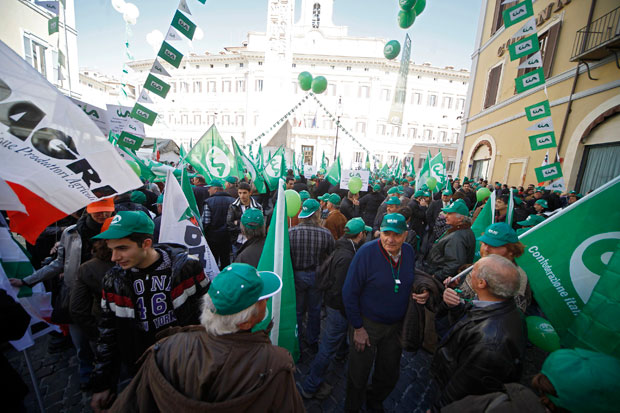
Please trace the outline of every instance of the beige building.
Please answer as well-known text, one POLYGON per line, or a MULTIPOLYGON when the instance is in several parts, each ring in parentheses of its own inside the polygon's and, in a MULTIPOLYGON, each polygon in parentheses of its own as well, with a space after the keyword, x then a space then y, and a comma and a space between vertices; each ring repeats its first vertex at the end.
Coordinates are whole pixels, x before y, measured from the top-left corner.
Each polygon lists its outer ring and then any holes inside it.
POLYGON ((506 29, 503 24, 502 11, 517 4, 516 2, 501 6, 502 0, 484 0, 479 20, 475 51, 472 56, 472 75, 469 87, 462 132, 464 138, 459 149, 460 175, 517 185, 536 183, 535 168, 540 167, 547 153, 546 149, 532 151, 528 137, 537 133, 526 130, 537 122, 527 121, 524 108, 549 99, 557 147, 548 149, 551 164, 559 156, 567 189, 588 192, 620 174, 620 57, 618 53, 620 45, 620 3, 616 0, 535 0, 533 6, 537 32, 541 50, 546 83, 521 93, 516 93, 515 78, 533 69, 517 69, 526 58, 510 60, 508 46, 518 39, 510 39, 526 22, 518 23, 506 29))

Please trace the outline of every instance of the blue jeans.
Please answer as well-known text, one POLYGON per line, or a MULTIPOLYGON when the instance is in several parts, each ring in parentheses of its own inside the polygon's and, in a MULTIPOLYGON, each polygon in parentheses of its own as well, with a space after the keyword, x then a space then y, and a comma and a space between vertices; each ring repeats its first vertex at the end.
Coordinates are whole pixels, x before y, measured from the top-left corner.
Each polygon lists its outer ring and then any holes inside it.
POLYGON ((301 338, 301 331, 304 313, 308 312, 308 317, 305 334, 306 340, 309 345, 313 345, 318 342, 320 327, 321 299, 321 295, 315 285, 316 272, 297 271, 294 273, 296 297, 297 323, 301 338))
POLYGON ((89 382, 94 366, 95 357, 89 341, 87 335, 83 332, 82 328, 75 324, 69 324, 69 328, 72 341, 76 349, 78 361, 80 383, 84 384, 89 382))
POLYGON ((316 392, 323 381, 328 367, 331 360, 336 354, 340 348, 346 337, 348 326, 348 321, 339 310, 326 306, 326 311, 327 315, 324 326, 318 351, 310 366, 308 374, 303 384, 304 390, 310 393, 316 392))

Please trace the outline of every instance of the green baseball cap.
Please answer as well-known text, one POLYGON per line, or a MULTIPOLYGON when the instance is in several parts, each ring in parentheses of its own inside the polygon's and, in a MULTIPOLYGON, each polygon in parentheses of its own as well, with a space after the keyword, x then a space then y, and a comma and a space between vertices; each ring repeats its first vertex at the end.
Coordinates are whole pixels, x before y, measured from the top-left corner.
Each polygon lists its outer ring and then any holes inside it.
POLYGON ((372 227, 366 226, 362 218, 357 217, 353 218, 346 223, 344 230, 346 234, 356 235, 363 231, 369 232, 372 231, 372 227))
POLYGON ((329 202, 337 206, 338 205, 340 204, 341 200, 340 196, 337 194, 334 193, 330 194, 327 200, 329 202))
POLYGON ((545 191, 544 187, 540 187, 536 189, 535 192, 539 192, 544 193, 544 189, 545 191))
POLYGON ((380 231, 383 232, 389 231, 394 232, 400 234, 407 230, 407 224, 405 219, 403 215, 398 213, 392 213, 390 214, 386 214, 383 219, 380 227, 380 231))
POLYGON ((314 199, 309 199, 305 201, 304 201, 302 205, 302 209, 298 216, 300 218, 307 218, 314 214, 318 209, 319 211, 320 206, 319 202, 314 199))
POLYGON ((142 205, 147 202, 146 201, 146 196, 143 192, 139 191, 133 191, 130 196, 131 203, 132 202, 137 203, 142 205))
POLYGON ((237 182, 237 178, 233 176, 229 176, 225 178, 225 181, 229 183, 234 184, 237 182))
POLYGON ((208 293, 216 309, 215 313, 221 315, 229 315, 236 314, 248 308, 257 302, 268 298, 276 294, 281 290, 282 282, 279 276, 273 272, 267 271, 262 271, 258 272, 255 268, 248 264, 242 263, 233 263, 225 268, 215 277, 211 283, 208 293))
POLYGON ((389 195, 390 195, 394 194, 399 193, 398 187, 394 186, 395 187, 390 188, 387 193, 389 195))
POLYGON ((252 208, 248 208, 243 214, 241 218, 241 223, 246 227, 252 228, 256 228, 264 225, 264 219, 262 211, 258 209, 252 208))
POLYGON ((446 213, 456 213, 465 216, 469 216, 469 210, 467 206, 463 200, 461 199, 457 199, 457 200, 447 207, 442 208, 442 210, 446 213))
POLYGON ((540 372, 548 378, 556 392, 557 396, 546 394, 555 405, 574 412, 608 412, 617 411, 620 404, 620 393, 617 388, 620 380, 620 359, 601 353, 584 349, 576 348, 574 349, 559 349, 551 353, 544 362, 540 372))
POLYGON ((527 227, 534 226, 544 221, 544 217, 537 215, 532 214, 528 216, 526 220, 520 221, 517 222, 518 225, 525 226, 527 227))
POLYGON ((373 187, 373 191, 377 192, 381 190, 381 186, 379 184, 375 184, 373 187))
POLYGON ((540 205, 544 208, 548 208, 548 204, 546 200, 542 199, 540 199, 538 200, 534 203, 540 205))
POLYGON ((160 194, 158 197, 156 202, 155 205, 162 204, 163 204, 164 194, 160 194))
POLYGON ((499 247, 509 243, 514 243, 518 242, 518 237, 516 233, 509 225, 504 222, 500 222, 491 225, 486 229, 484 233, 479 239, 482 242, 494 247, 499 247))
POLYGON ((444 196, 452 196, 453 194, 451 189, 447 189, 442 192, 443 197, 444 196))
POLYGON ((300 197, 302 201, 302 202, 310 198, 310 195, 308 191, 304 190, 303 190, 299 192, 300 197))
POLYGON ((417 190, 416 192, 415 190, 414 196, 412 197, 417 198, 421 196, 425 196, 424 193, 425 192, 421 190, 417 190))
POLYGON ((316 180, 317 178, 317 176, 315 175, 311 175, 311 179, 310 177, 311 180, 316 180))
POLYGON ((222 181, 218 179, 214 179, 206 186, 208 187, 212 187, 223 188, 224 186, 223 182, 222 181))
POLYGON ((395 196, 391 196, 386 202, 386 205, 401 205, 401 202, 399 198, 395 196))
POLYGON ((115 215, 110 224, 109 228, 105 231, 93 237, 93 239, 118 239, 125 238, 134 233, 153 234, 154 228, 154 223, 150 217, 143 211, 120 211, 115 215))
POLYGON ((329 193, 326 193, 318 197, 318 200, 325 202, 327 202, 330 195, 329 193))

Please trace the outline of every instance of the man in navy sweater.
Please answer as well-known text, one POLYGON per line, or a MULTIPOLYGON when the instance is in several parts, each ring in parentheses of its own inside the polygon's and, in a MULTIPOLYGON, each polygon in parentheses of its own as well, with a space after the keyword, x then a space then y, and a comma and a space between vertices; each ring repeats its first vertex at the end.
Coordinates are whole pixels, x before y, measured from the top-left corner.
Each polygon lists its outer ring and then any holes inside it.
MULTIPOLYGON (((404 243, 407 235, 407 225, 404 216, 396 212, 384 216, 380 229, 380 238, 364 245, 355 256, 349 268, 342 292, 346 315, 353 329, 350 333, 351 350, 350 348, 345 408, 349 411, 360 411, 365 395, 368 411, 383 411, 382 403, 392 391, 399 377, 401 353, 402 351, 399 338, 414 280, 415 254, 410 245, 404 243), (366 392, 366 386, 373 363, 375 368, 372 380, 372 388, 366 392)), ((424 304, 428 298, 429 292, 412 295, 419 303, 424 304)))

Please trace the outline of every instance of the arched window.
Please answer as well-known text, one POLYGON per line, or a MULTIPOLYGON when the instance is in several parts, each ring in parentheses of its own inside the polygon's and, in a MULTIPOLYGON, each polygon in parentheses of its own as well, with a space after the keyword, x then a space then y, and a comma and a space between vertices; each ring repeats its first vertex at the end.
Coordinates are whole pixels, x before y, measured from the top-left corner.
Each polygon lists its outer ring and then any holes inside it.
POLYGON ((319 3, 315 3, 313 7, 313 11, 312 28, 319 28, 320 20, 320 7, 321 7, 319 3))

